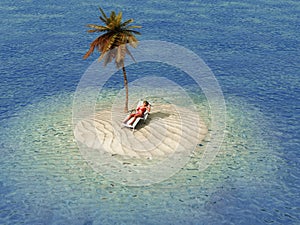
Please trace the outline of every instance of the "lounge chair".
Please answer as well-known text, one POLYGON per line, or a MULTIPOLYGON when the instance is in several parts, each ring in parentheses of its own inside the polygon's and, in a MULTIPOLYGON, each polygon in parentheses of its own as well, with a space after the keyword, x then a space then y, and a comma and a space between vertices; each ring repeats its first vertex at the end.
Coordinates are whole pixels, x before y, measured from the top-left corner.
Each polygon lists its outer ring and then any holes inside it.
MULTIPOLYGON (((133 119, 134 118, 129 119, 126 123, 123 123, 123 127, 126 127, 132 129, 133 133, 135 130, 135 128, 140 121, 142 120, 144 122, 146 121, 149 115, 149 112, 150 110, 146 110, 143 115, 142 117, 137 117, 133 124, 131 126, 130 123, 133 119)), ((138 103, 136 108, 137 108, 143 104, 143 102, 141 99, 138 103)), ((137 109, 133 109, 129 112, 132 113, 137 109)), ((151 106, 151 105, 149 102, 149 106, 151 110, 151 106)))

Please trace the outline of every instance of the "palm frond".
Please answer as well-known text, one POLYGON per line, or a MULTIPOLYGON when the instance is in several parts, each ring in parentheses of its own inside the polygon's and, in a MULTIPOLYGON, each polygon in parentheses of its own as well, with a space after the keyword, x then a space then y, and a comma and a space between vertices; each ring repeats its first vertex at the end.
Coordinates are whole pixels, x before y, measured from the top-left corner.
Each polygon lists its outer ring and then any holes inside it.
POLYGON ((101 52, 101 54, 99 58, 98 57, 98 61, 100 61, 104 58, 105 54, 111 50, 113 45, 114 45, 115 40, 117 36, 116 34, 110 35, 112 34, 108 33, 101 36, 101 41, 99 47, 100 47, 99 49, 101 52))
POLYGON ((118 12, 120 13, 116 16, 115 22, 116 20, 116 24, 120 26, 122 18, 122 12, 118 12))
POLYGON ((138 41, 135 35, 141 35, 141 33, 133 29, 141 28, 142 26, 128 25, 134 21, 133 19, 126 20, 125 22, 122 22, 122 12, 117 13, 113 10, 108 18, 105 13, 101 7, 99 7, 101 14, 99 18, 105 25, 88 24, 87 27, 92 28, 86 31, 90 33, 101 32, 105 32, 94 40, 90 45, 89 49, 84 56, 85 59, 90 56, 96 48, 100 53, 98 61, 104 60, 104 65, 106 65, 114 59, 118 68, 124 66, 124 62, 126 54, 130 55, 131 58, 135 61, 132 55, 128 49, 127 44, 135 48, 138 44, 138 41))
POLYGON ((127 43, 127 38, 126 33, 122 32, 123 33, 119 33, 118 38, 118 45, 123 45, 127 43))
POLYGON ((99 7, 99 9, 101 13, 105 20, 106 22, 108 18, 105 13, 101 7, 99 7))
POLYGON ((126 29, 131 29, 142 28, 142 26, 134 25, 130 26, 127 26, 126 29))
POLYGON ((137 31, 133 30, 127 30, 125 31, 131 32, 138 35, 141 35, 141 33, 137 31))
POLYGON ((127 47, 126 45, 126 53, 131 57, 134 62, 136 62, 136 61, 131 53, 127 47))
POLYGON ((114 59, 116 55, 116 48, 115 48, 111 50, 105 54, 103 65, 105 66, 109 63, 112 62, 113 58, 114 59))
POLYGON ((98 62, 100 62, 104 57, 106 53, 107 52, 102 52, 100 55, 99 59, 98 57, 98 62))
POLYGON ((91 46, 90 48, 83 57, 85 59, 87 59, 90 55, 90 53, 91 55, 94 50, 95 46, 91 46))
POLYGON ((90 55, 90 53, 91 55, 97 45, 97 41, 98 37, 97 39, 93 41, 90 45, 90 48, 89 49, 83 57, 85 59, 89 57, 90 55))
POLYGON ((107 25, 110 30, 115 30, 116 25, 115 24, 114 22, 111 22, 107 25))
MULTIPOLYGON (((98 61, 101 61, 105 56, 105 55, 109 54, 113 54, 113 49, 110 47, 113 45, 114 41, 114 37, 110 38, 112 39, 107 40, 107 42, 102 46, 101 47, 102 51, 101 52, 100 58, 99 56, 98 61)), ((116 58, 114 57, 116 56, 112 55, 113 58, 116 58)))
POLYGON ((119 46, 118 45, 117 50, 116 58, 115 60, 117 68, 120 68, 124 66, 124 62, 126 53, 126 46, 127 45, 123 44, 119 46))
POLYGON ((106 24, 107 24, 107 20, 101 16, 99 16, 99 19, 106 24))
POLYGON ((138 41, 134 35, 127 35, 127 43, 129 43, 132 47, 136 48, 138 44, 138 41))
POLYGON ((111 21, 115 20, 116 16, 116 15, 115 11, 112 11, 110 17, 111 21))
POLYGON ((134 21, 133 19, 130 19, 124 22, 119 26, 124 27, 126 26, 134 21))
POLYGON ((128 42, 130 43, 128 44, 134 48, 136 48, 138 45, 138 41, 133 41, 135 42, 128 42))
POLYGON ((89 33, 100 32, 99 30, 88 30, 87 32, 89 33))
POLYGON ((106 26, 97 25, 93 24, 87 24, 86 26, 90 28, 96 29, 100 31, 105 31, 110 29, 106 26))

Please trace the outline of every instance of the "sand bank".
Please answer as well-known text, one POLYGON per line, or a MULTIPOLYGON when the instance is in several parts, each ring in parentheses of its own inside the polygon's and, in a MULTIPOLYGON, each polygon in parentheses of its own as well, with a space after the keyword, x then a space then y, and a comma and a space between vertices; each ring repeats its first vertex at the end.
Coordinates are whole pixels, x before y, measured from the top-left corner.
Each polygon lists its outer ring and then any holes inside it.
POLYGON ((76 141, 87 146, 89 148, 108 152, 113 156, 117 155, 131 158, 158 159, 168 157, 176 152, 191 151, 204 139, 207 133, 207 127, 196 112, 189 109, 177 107, 170 104, 157 103, 152 106, 150 115, 145 123, 141 122, 137 125, 135 133, 130 128, 122 127, 122 122, 126 115, 121 108, 116 108, 103 110, 96 113, 91 117, 83 119, 76 124, 74 132, 76 141))

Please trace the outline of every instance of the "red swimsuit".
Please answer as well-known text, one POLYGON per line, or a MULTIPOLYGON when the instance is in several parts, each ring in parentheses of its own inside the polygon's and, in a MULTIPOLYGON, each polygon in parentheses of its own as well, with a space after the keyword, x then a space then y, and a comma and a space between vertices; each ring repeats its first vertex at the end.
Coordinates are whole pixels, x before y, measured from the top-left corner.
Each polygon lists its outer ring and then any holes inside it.
POLYGON ((147 108, 143 108, 139 107, 137 109, 138 113, 140 111, 142 111, 142 115, 145 113, 146 109, 147 108))

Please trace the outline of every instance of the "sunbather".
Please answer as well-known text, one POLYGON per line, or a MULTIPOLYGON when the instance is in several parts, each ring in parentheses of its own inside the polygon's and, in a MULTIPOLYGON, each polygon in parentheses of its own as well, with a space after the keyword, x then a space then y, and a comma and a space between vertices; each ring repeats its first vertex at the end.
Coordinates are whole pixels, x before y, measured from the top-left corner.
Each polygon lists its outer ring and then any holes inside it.
POLYGON ((146 110, 149 112, 150 112, 150 106, 148 102, 146 101, 144 101, 142 105, 136 108, 136 112, 135 113, 131 113, 123 122, 123 123, 127 123, 131 118, 134 118, 130 123, 129 125, 132 125, 136 119, 136 118, 140 117, 144 117, 143 116, 146 110))

